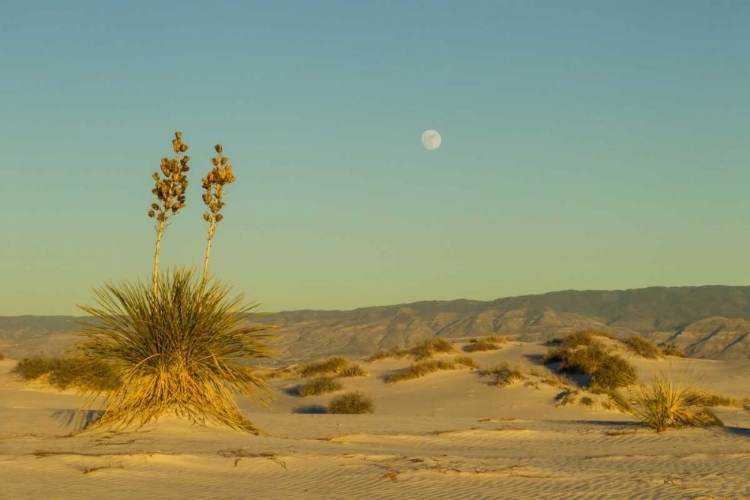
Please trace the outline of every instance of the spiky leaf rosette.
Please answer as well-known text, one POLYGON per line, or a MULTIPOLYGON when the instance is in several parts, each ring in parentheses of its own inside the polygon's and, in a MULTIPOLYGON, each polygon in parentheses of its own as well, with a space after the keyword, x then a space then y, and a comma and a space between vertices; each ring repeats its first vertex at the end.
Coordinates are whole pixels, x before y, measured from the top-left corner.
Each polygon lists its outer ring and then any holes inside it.
POLYGON ((258 370, 245 364, 247 360, 268 357, 274 354, 266 343, 273 336, 263 332, 275 327, 271 325, 248 326, 247 315, 257 306, 244 304, 242 295, 230 299, 228 289, 212 281, 203 294, 192 270, 177 269, 160 277, 158 294, 149 285, 141 282, 116 284, 110 283, 94 291, 98 307, 78 306, 97 320, 79 322, 84 328, 78 333, 86 338, 76 346, 91 358, 111 363, 121 376, 122 387, 106 394, 103 406, 104 414, 96 426, 128 426, 138 420, 142 425, 165 414, 176 414, 205 425, 206 420, 256 434, 262 433, 239 410, 235 397, 238 392, 258 404, 267 405, 271 394, 258 370))

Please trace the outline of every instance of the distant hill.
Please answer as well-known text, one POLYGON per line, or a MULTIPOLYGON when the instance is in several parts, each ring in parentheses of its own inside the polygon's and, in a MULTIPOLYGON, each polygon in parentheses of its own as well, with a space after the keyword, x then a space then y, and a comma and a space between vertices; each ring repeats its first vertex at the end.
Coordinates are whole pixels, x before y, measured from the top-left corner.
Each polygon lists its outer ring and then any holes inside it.
MULTIPOLYGON (((694 287, 656 287, 619 291, 563 291, 485 301, 465 300, 419 302, 408 304, 361 308, 348 311, 317 311, 307 310, 273 313, 256 320, 280 325, 277 347, 287 361, 339 354, 364 357, 381 347, 385 348, 437 336, 456 338, 494 334, 513 335, 524 341, 544 340, 580 329, 591 328, 607 331, 621 337, 640 334, 657 342, 674 342, 692 357, 718 359, 750 359, 750 287, 716 286, 694 287)), ((0 351, 11 357, 39 353, 57 354, 72 342, 73 317, 20 316, 16 317, 0 317, 0 351)))

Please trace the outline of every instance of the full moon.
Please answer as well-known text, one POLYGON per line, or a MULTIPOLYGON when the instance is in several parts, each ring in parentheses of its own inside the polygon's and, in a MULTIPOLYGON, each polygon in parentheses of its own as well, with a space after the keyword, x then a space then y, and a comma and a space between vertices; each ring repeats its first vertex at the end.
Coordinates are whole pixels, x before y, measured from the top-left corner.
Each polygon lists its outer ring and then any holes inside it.
POLYGON ((424 148, 428 150, 434 150, 440 147, 441 143, 441 136, 437 131, 433 130, 427 130, 422 134, 421 138, 421 142, 424 148))

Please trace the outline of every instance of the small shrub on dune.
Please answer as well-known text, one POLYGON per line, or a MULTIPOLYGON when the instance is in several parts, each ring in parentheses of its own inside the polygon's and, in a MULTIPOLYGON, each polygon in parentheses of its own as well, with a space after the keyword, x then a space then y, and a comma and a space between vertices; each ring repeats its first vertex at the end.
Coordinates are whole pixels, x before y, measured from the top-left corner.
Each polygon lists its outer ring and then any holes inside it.
POLYGON ((114 390, 120 387, 121 381, 111 365, 98 360, 90 360, 78 357, 50 358, 35 357, 22 359, 11 372, 26 380, 34 380, 45 377, 47 383, 56 389, 64 390, 71 388, 79 389, 83 391, 102 392, 114 390))
POLYGON ((338 391, 344 388, 342 383, 337 380, 330 377, 318 377, 307 382, 299 386, 298 391, 299 395, 303 397, 325 394, 338 391))
POLYGON ((592 333, 588 331, 578 331, 580 332, 575 332, 568 335, 562 340, 562 346, 567 348, 572 349, 583 346, 590 346, 597 342, 593 337, 592 333))
POLYGON ((598 393, 606 393, 619 388, 631 385, 637 381, 637 371, 635 367, 629 363, 624 358, 617 356, 609 356, 606 360, 597 367, 590 375, 590 387, 593 392, 598 393))
POLYGON ((481 338, 477 339, 474 339, 462 349, 466 352, 481 352, 485 351, 498 350, 502 348, 502 343, 506 342, 503 338, 503 342, 498 342, 490 340, 486 338, 481 338))
POLYGON ((328 408, 328 413, 335 414, 366 414, 374 412, 375 406, 371 397, 359 392, 348 392, 335 397, 330 401, 328 408))
POLYGON ((298 374, 296 370, 292 367, 281 367, 283 368, 278 368, 269 372, 265 376, 265 378, 270 379, 279 379, 298 378, 298 374))
POLYGON ((541 368, 533 367, 529 371, 529 375, 531 375, 539 377, 541 382, 550 386, 558 388, 571 387, 575 387, 576 385, 574 381, 568 377, 557 373, 547 368, 541 368))
POLYGON ((409 354, 407 350, 397 347, 387 350, 381 349, 367 359, 368 362, 378 361, 386 359, 401 359, 405 357, 409 354))
POLYGON ((666 344, 661 348, 661 352, 663 356, 669 356, 680 357, 684 358, 687 357, 683 350, 678 348, 675 344, 666 344))
POLYGON ((328 359, 301 365, 297 370, 297 371, 301 377, 305 378, 322 375, 334 375, 348 366, 349 362, 344 357, 333 357, 328 359))
POLYGON ((275 327, 271 325, 250 326, 255 305, 246 305, 241 295, 230 299, 228 289, 208 277, 208 265, 215 232, 223 217, 225 189, 236 180, 231 165, 223 154, 221 144, 215 147, 217 155, 212 160, 213 167, 202 180, 203 200, 208 210, 202 216, 209 226, 202 277, 198 279, 193 271, 180 268, 163 274, 159 274, 159 261, 162 238, 169 220, 185 208, 189 156, 183 155, 188 149, 179 131, 172 142, 175 157, 162 159, 159 172, 152 174, 155 183, 152 192, 157 197, 147 214, 156 221, 156 239, 152 279, 150 283, 124 281, 121 285, 109 284, 95 291, 97 307, 78 306, 96 320, 79 322, 84 328, 79 334, 85 338, 77 346, 90 359, 108 363, 114 368, 123 384, 118 389, 108 392, 103 402, 104 416, 91 429, 107 425, 129 425, 137 420, 142 425, 165 414, 177 414, 199 424, 209 420, 237 429, 257 434, 261 431, 242 415, 234 395, 239 393, 260 404, 267 404, 270 394, 264 379, 248 361, 274 355, 266 345, 271 336, 263 332, 275 327))
POLYGON ((517 381, 525 380, 525 378, 519 368, 510 366, 506 361, 489 368, 481 370, 480 375, 484 377, 491 377, 490 385, 494 385, 498 387, 505 387, 517 381))
POLYGON ((634 335, 625 339, 624 344, 634 353, 642 357, 650 359, 656 359, 660 358, 661 352, 652 342, 638 335, 634 335))
POLYGON ((725 395, 695 390, 687 395, 687 402, 692 405, 701 405, 707 407, 727 407, 744 408, 744 403, 740 399, 725 395))
POLYGON ((455 364, 457 363, 441 360, 432 360, 413 364, 408 367, 392 372, 386 377, 385 382, 392 383, 420 378, 431 373, 443 370, 453 370, 458 369, 460 365, 455 364))
POLYGON ((422 343, 409 349, 409 352, 417 362, 418 361, 431 358, 434 355, 440 353, 451 353, 456 352, 452 342, 444 338, 437 337, 435 338, 431 338, 426 340, 422 343))
POLYGON ((478 364, 474 359, 469 356, 456 356, 453 360, 456 364, 465 366, 469 368, 475 369, 480 368, 478 364))
POLYGON ((10 371, 13 373, 28 381, 37 379, 42 376, 47 374, 53 370, 55 364, 53 360, 51 359, 39 357, 33 357, 31 358, 24 358, 10 371))
POLYGON ((635 396, 631 402, 633 414, 643 423, 659 432, 672 428, 723 426, 723 422, 706 406, 705 402, 695 398, 696 391, 691 383, 685 383, 681 380, 676 382, 667 374, 661 373, 655 377, 650 387, 641 387, 640 393, 635 396))
POLYGON ((337 377, 362 377, 367 376, 367 372, 358 364, 350 364, 344 368, 337 373, 337 377))
POLYGON ((562 363, 560 370, 565 373, 580 374, 591 374, 595 371, 611 357, 601 343, 596 342, 579 349, 563 349, 562 358, 562 363))

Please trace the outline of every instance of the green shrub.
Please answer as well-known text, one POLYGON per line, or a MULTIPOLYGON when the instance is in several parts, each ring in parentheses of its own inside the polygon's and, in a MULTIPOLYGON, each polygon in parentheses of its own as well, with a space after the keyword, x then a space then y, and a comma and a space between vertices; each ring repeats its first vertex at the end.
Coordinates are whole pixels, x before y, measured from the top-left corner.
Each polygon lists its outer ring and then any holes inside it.
POLYGON ((661 352, 653 343, 641 336, 636 335, 626 338, 623 343, 634 353, 642 357, 650 359, 659 359, 661 352))
POLYGON ((609 356, 606 360, 597 367, 590 375, 590 387, 593 392, 598 393, 606 393, 621 387, 629 386, 637 381, 637 369, 620 356, 609 356))
POLYGON ((344 388, 342 383, 335 379, 328 377, 318 377, 307 382, 299 386, 298 391, 299 395, 303 397, 325 394, 341 390, 344 388))
POLYGON ((372 398, 364 394, 357 392, 348 392, 335 397, 330 401, 328 408, 328 413, 335 414, 365 414, 374 412, 375 406, 372 398))

